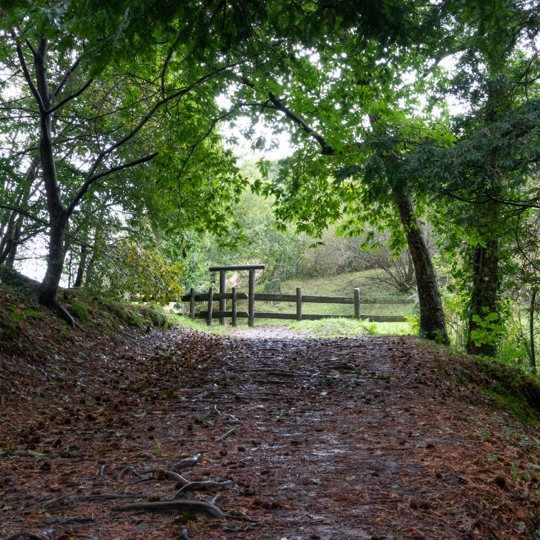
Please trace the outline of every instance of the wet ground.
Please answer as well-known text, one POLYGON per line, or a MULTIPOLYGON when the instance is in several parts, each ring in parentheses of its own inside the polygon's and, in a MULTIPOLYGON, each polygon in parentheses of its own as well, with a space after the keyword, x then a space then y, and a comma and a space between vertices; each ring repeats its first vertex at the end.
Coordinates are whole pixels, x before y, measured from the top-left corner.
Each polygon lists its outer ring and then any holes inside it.
POLYGON ((412 338, 300 339, 289 332, 269 328, 224 338, 189 332, 150 333, 126 344, 111 343, 94 354, 79 351, 66 369, 46 363, 22 384, 21 397, 6 396, 0 427, 0 499, 2 503, 0 538, 75 538, 118 539, 161 538, 285 540, 329 539, 497 539, 540 538, 538 518, 540 463, 538 433, 509 415, 484 395, 459 381, 459 372, 446 352, 412 338))

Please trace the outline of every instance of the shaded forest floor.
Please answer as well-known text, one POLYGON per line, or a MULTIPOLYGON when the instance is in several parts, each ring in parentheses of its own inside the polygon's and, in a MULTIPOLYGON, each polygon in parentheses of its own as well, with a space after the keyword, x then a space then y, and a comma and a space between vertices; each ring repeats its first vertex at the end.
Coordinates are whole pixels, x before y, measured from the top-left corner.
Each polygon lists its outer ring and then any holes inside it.
POLYGON ((24 331, 35 347, 0 352, 0 539, 135 539, 160 538, 290 540, 325 539, 510 539, 540 539, 540 444, 537 423, 517 419, 477 386, 487 380, 481 364, 462 357, 449 357, 447 350, 410 338, 303 339, 278 333, 269 338, 221 337, 180 329, 141 331, 124 327, 116 337, 64 330, 61 324, 56 329, 24 331))

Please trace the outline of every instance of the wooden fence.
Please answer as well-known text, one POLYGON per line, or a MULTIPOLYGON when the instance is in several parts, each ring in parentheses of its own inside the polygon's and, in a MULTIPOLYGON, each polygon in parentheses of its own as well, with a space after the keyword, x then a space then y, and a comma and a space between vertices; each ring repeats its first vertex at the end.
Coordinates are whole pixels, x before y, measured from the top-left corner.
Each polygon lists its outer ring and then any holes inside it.
POLYGON ((403 304, 403 301, 386 299, 366 299, 361 302, 360 290, 355 287, 353 297, 314 296, 308 295, 304 296, 300 287, 296 287, 296 294, 281 294, 259 293, 251 294, 239 293, 234 286, 231 293, 220 292, 216 294, 212 286, 207 294, 196 294, 192 287, 190 294, 182 297, 181 302, 190 302, 190 317, 206 319, 208 325, 211 325, 214 318, 219 318, 221 324, 225 324, 225 318, 232 318, 232 326, 237 326, 237 318, 248 318, 248 326, 254 326, 254 318, 293 320, 317 320, 327 318, 345 318, 368 319, 374 322, 405 322, 406 318, 402 316, 381 316, 365 314, 360 314, 361 306, 372 304, 403 304), (304 303, 348 304, 354 306, 354 315, 333 315, 305 314, 302 309, 304 303), (255 312, 255 301, 272 302, 287 302, 296 304, 296 313, 255 312), (248 312, 238 311, 238 300, 248 300, 248 312), (197 302, 205 302, 208 310, 197 312, 195 308, 197 302), (213 306, 214 302, 220 302, 220 311, 214 311, 213 306), (226 311, 226 301, 231 301, 231 311, 226 311))

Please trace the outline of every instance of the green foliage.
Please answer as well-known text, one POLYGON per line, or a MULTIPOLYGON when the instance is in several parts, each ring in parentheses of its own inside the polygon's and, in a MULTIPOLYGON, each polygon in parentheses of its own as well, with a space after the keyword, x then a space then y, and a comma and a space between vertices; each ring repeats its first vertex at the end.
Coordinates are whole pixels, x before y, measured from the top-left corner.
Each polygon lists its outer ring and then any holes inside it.
POLYGON ((182 263, 175 261, 169 262, 158 249, 147 248, 131 239, 124 239, 115 243, 108 251, 107 256, 95 262, 94 272, 88 283, 89 288, 102 294, 109 298, 122 298, 145 302, 152 301, 165 304, 178 301, 184 292, 180 282, 183 267, 182 263))
POLYGON ((69 304, 70 308, 69 307, 70 313, 82 323, 87 324, 91 322, 91 314, 89 306, 84 302, 74 298, 70 300, 69 304))
POLYGON ((414 335, 418 335, 420 331, 420 325, 419 318, 416 316, 406 316, 407 323, 410 325, 411 333, 414 335))
POLYGON ((505 331, 505 325, 501 318, 500 313, 485 313, 483 316, 475 314, 472 318, 476 325, 475 329, 470 331, 470 339, 474 342, 477 347, 485 344, 491 345, 495 345, 499 343, 503 332, 505 331))

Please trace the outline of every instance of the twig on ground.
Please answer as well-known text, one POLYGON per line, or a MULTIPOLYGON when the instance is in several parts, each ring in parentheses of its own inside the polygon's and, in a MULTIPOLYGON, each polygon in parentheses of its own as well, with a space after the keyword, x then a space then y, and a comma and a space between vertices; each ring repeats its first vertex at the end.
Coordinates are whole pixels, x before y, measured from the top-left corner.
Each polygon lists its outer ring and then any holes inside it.
POLYGON ((104 478, 105 476, 106 465, 105 464, 100 467, 100 469, 97 478, 100 479, 104 478))
POLYGON ((175 472, 186 469, 191 468, 198 464, 201 460, 202 456, 202 452, 198 452, 191 458, 185 459, 172 465, 171 470, 175 472))
POLYGON ((49 506, 57 503, 64 502, 74 502, 81 501, 85 502, 100 501, 122 499, 137 499, 146 498, 152 495, 144 494, 102 494, 98 495, 90 495, 86 496, 74 495, 66 495, 53 499, 43 502, 43 506, 49 506))
POLYGON ((95 522, 95 516, 89 517, 76 517, 68 518, 60 520, 60 519, 56 518, 48 519, 43 522, 50 525, 55 524, 63 525, 76 524, 84 524, 91 523, 95 522))
POLYGON ((238 431, 238 428, 234 427, 236 428, 232 428, 223 435, 219 437, 215 440, 215 444, 216 443, 220 442, 229 437, 238 431))

